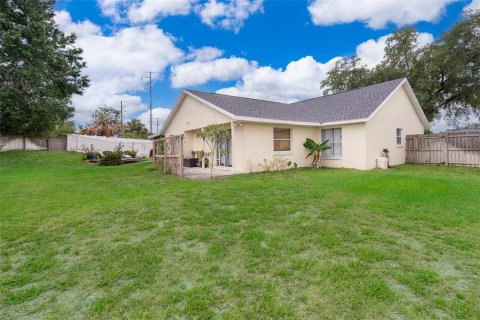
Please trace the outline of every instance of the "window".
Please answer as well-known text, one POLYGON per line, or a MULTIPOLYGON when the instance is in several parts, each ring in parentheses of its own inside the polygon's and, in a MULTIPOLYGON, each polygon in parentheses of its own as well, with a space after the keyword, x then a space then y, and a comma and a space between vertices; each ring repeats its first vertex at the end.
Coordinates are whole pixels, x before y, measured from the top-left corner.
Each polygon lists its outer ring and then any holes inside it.
POLYGON ((322 156, 326 158, 341 158, 342 154, 342 129, 340 128, 335 128, 331 129, 323 129, 322 132, 322 142, 328 140, 329 140, 328 145, 332 148, 327 150, 322 153, 322 156))
POLYGON ((274 128, 274 151, 281 152, 291 151, 291 129, 281 128, 274 128))
POLYGON ((402 140, 402 130, 401 128, 397 128, 396 131, 396 140, 397 146, 401 146, 403 145, 402 140))

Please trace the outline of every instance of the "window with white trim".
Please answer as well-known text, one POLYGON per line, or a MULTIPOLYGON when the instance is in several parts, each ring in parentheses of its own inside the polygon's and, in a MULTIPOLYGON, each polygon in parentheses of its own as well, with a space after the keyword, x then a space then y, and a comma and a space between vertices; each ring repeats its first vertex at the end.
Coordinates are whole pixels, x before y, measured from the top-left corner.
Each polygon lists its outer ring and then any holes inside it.
POLYGON ((342 128, 333 128, 331 129, 322 129, 321 138, 322 142, 328 140, 328 144, 331 148, 327 150, 322 152, 322 157, 327 158, 337 158, 337 159, 342 157, 342 128))
POLYGON ((397 128, 396 131, 396 140, 397 146, 403 146, 402 135, 402 130, 401 128, 397 128))
POLYGON ((291 151, 291 129, 285 128, 274 128, 274 151, 277 152, 286 152, 291 151))

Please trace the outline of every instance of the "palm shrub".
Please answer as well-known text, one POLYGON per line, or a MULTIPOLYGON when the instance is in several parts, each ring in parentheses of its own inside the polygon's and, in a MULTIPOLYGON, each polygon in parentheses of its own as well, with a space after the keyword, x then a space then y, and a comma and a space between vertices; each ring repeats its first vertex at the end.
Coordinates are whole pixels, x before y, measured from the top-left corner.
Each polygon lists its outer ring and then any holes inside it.
POLYGON ((99 165, 102 166, 113 166, 120 165, 121 163, 121 154, 114 152, 105 152, 105 156, 100 159, 99 161, 99 165))
POLYGON ((306 158, 313 156, 313 160, 311 166, 313 168, 320 168, 321 166, 320 159, 321 161, 321 153, 331 148, 328 144, 329 140, 325 140, 325 141, 318 144, 313 140, 309 138, 307 138, 303 145, 304 147, 310 151, 307 156, 306 158))

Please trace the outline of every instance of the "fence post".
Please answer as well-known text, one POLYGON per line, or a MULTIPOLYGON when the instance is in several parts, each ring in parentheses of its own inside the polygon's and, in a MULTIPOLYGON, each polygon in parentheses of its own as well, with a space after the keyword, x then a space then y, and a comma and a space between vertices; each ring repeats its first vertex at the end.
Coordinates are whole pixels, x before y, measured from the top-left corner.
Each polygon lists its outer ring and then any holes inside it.
POLYGON ((47 144, 47 151, 51 150, 50 149, 50 141, 49 140, 51 139, 47 138, 46 140, 47 144))
POLYGON ((184 172, 183 159, 184 161, 183 148, 183 142, 184 136, 182 133, 180 140, 181 147, 180 148, 180 178, 183 178, 184 172))
POLYGON ((26 150, 26 139, 27 138, 23 137, 23 150, 26 150))
POLYGON ((413 159, 414 157, 413 161, 415 165, 417 162, 417 155, 416 151, 417 147, 417 138, 418 137, 414 136, 413 141, 413 159))
POLYGON ((152 157, 152 163, 155 164, 156 162, 156 141, 157 140, 153 139, 153 143, 151 144, 153 144, 152 157))
POLYGON ((168 138, 166 137, 164 137, 164 145, 163 149, 164 147, 163 156, 164 172, 166 172, 167 166, 167 153, 168 147, 167 149, 168 138))
POLYGON ((444 154, 445 158, 445 165, 448 166, 449 164, 449 156, 448 139, 448 134, 445 134, 444 137, 444 143, 445 145, 444 150, 445 150, 444 154))

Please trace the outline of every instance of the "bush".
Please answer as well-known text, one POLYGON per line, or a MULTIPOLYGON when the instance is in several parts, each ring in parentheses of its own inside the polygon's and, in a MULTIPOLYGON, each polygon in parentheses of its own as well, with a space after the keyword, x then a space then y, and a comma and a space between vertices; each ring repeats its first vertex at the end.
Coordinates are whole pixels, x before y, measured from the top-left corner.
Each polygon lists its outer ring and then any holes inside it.
POLYGON ((104 157, 100 159, 99 164, 99 165, 104 166, 113 166, 120 165, 121 163, 121 153, 115 152, 106 151, 105 153, 104 151, 104 157))
POLYGON ((288 168, 288 160, 287 160, 280 158, 275 157, 270 161, 266 160, 268 159, 263 159, 263 162, 258 164, 265 172, 275 171, 284 170, 288 168))
POLYGON ((123 153, 124 155, 128 155, 134 158, 136 157, 137 153, 137 151, 132 149, 133 150, 127 150, 123 151, 123 153))

